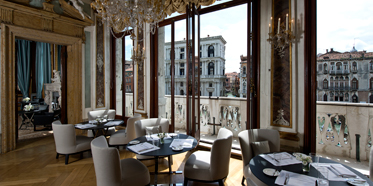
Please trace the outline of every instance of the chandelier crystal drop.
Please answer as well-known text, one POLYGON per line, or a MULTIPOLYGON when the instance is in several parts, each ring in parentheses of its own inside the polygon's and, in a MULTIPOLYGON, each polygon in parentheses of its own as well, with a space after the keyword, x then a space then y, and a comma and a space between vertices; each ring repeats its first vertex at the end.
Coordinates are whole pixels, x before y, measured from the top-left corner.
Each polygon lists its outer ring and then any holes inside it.
POLYGON ((145 23, 149 23, 150 27, 150 32, 154 35, 159 22, 164 20, 167 15, 165 9, 164 0, 100 0, 94 0, 96 1, 91 3, 91 7, 96 10, 99 16, 102 17, 102 22, 108 26, 113 28, 113 31, 117 33, 124 32, 129 32, 129 30, 133 36, 134 28, 142 31, 145 23))

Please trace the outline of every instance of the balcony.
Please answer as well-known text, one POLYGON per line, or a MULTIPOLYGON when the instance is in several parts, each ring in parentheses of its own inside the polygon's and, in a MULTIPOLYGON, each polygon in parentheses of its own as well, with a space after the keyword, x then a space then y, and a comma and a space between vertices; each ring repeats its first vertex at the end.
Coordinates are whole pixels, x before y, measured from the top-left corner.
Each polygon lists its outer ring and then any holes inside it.
MULTIPOLYGON (((335 75, 346 75, 350 73, 349 70, 332 70, 331 69, 330 74, 335 75)), ((325 71, 324 74, 326 74, 325 71)))
POLYGON ((341 87, 339 86, 337 87, 329 87, 329 90, 334 91, 347 91, 351 90, 350 86, 345 86, 341 87))
POLYGON ((317 153, 322 153, 324 154, 341 156, 355 159, 358 150, 360 155, 360 160, 368 160, 371 146, 371 133, 370 128, 372 121, 368 118, 373 118, 373 104, 340 103, 322 102, 317 102, 316 124, 317 147, 317 153), (355 146, 358 139, 359 141, 359 147, 355 146), (360 136, 360 140, 355 136, 360 136))

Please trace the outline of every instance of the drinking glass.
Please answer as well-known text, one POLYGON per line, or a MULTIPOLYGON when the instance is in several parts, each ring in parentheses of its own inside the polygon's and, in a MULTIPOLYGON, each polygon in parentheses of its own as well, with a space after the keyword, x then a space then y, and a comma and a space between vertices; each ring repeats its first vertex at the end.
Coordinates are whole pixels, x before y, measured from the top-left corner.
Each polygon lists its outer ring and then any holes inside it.
POLYGON ((319 155, 318 155, 315 153, 309 153, 309 156, 312 157, 312 158, 314 165, 318 166, 319 160, 319 155))
POLYGON ((329 184, 328 176, 329 172, 330 171, 326 168, 328 167, 318 167, 318 186, 328 186, 329 184))

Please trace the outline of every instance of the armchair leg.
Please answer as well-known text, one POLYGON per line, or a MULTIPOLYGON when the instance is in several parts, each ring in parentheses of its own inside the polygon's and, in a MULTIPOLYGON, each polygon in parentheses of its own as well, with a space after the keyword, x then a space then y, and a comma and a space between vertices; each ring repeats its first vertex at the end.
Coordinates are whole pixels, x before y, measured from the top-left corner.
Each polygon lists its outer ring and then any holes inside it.
POLYGON ((188 180, 185 176, 184 178, 184 182, 183 186, 187 186, 188 184, 188 180))
POLYGON ((69 164, 68 163, 69 157, 68 153, 66 156, 65 154, 65 165, 69 164))
POLYGON ((168 169, 169 167, 169 172, 172 172, 171 164, 172 158, 171 160, 172 156, 168 156, 168 167, 169 165, 168 169))
POLYGON ((83 159, 83 152, 81 152, 80 155, 80 159, 83 159))
POLYGON ((222 178, 220 181, 219 179, 219 186, 224 186, 224 183, 222 178))
POLYGON ((60 158, 59 157, 59 153, 56 154, 56 159, 60 158))
POLYGON ((245 186, 244 181, 245 181, 245 177, 243 176, 242 180, 241 185, 245 186))

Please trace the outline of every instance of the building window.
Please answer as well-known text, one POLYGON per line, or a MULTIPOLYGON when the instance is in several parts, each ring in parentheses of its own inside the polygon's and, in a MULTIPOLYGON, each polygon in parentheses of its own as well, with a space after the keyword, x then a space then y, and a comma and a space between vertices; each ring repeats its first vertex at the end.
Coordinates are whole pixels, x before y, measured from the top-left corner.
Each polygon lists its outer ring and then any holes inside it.
POLYGON ((184 95, 184 91, 182 90, 180 90, 180 95, 184 95))
POLYGON ((349 94, 347 92, 345 95, 345 101, 349 101, 349 94))
POLYGON ((184 50, 185 52, 184 48, 180 48, 180 59, 184 59, 184 50))
POLYGON ((341 70, 342 64, 343 63, 339 62, 336 64, 337 70, 341 70))
POLYGON ((324 79, 323 83, 323 87, 324 89, 328 89, 328 80, 326 79, 324 79))
POLYGON ((180 69, 180 75, 184 75, 184 69, 180 69))
POLYGON ((212 87, 212 83, 209 83, 209 87, 212 87))
POLYGON ((369 97, 369 103, 373 103, 373 95, 372 93, 369 97))
POLYGON ((373 77, 371 78, 370 79, 370 89, 373 89, 373 77))
POLYGON ((330 93, 330 101, 333 101, 334 95, 333 93, 330 93))
POLYGON ((246 66, 243 66, 243 74, 246 74, 246 66))
POLYGON ((352 102, 357 103, 358 103, 358 97, 355 93, 352 97, 352 102))
POLYGON ((211 61, 208 65, 208 75, 214 75, 214 63, 212 62, 211 61))
POLYGON ((212 92, 209 92, 209 96, 211 97, 212 96, 212 92))
POLYGON ((355 90, 358 89, 358 80, 355 78, 354 78, 351 83, 351 88, 355 90))
POLYGON ((334 62, 332 62, 331 65, 331 69, 333 72, 334 68, 334 62))
POLYGON ((211 44, 208 48, 208 57, 214 57, 214 48, 211 44))
POLYGON ((373 68, 373 62, 372 60, 369 64, 369 68, 372 72, 373 68))
POLYGON ((202 46, 200 46, 200 58, 202 58, 202 46))
POLYGON ((180 86, 183 87, 183 82, 180 82, 180 86))
POLYGON ((327 63, 324 63, 324 70, 326 73, 327 69, 327 63))
POLYGON ((356 71, 357 69, 357 63, 355 62, 353 62, 352 66, 352 70, 356 71))
POLYGON ((323 99, 323 101, 327 101, 327 96, 328 95, 324 94, 323 99))

